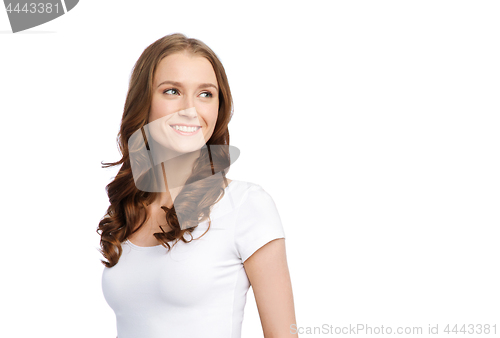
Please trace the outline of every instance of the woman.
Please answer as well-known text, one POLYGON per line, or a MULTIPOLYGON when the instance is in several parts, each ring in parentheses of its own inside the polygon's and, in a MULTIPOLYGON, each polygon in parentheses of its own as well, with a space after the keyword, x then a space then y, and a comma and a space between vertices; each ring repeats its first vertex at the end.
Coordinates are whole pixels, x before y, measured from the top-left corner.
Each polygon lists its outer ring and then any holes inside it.
POLYGON ((226 179, 225 174, 230 164, 228 124, 232 115, 232 98, 224 68, 214 52, 199 40, 186 38, 183 34, 173 34, 161 38, 145 49, 136 64, 131 77, 118 139, 123 159, 106 166, 121 165, 120 171, 107 187, 110 205, 97 230, 100 235, 101 254, 106 258, 102 279, 103 295, 116 314, 118 338, 208 337, 227 338, 240 337, 247 291, 252 284, 265 337, 298 337, 290 332, 295 320, 293 297, 286 257, 283 226, 271 196, 257 184, 226 179))

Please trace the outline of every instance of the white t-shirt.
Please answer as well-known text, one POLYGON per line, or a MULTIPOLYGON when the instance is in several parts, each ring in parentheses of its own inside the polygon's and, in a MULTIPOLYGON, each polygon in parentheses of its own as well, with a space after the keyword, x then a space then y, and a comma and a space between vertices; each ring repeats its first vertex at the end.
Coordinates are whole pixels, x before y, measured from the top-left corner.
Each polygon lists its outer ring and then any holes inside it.
MULTIPOLYGON (((240 338, 246 297, 250 284, 242 263, 262 246, 274 239, 285 238, 284 230, 275 204, 271 196, 258 184, 233 180, 226 188, 224 197, 212 207, 211 214, 212 223, 207 233, 199 238, 208 229, 208 221, 200 223, 192 233, 194 240, 189 243, 179 242, 169 251, 161 245, 150 247, 139 247, 127 240, 122 243, 123 252, 117 264, 111 268, 104 268, 102 279, 102 288, 105 299, 116 315, 118 338, 240 338)), ((186 233, 183 237, 188 241, 192 237, 186 233)))

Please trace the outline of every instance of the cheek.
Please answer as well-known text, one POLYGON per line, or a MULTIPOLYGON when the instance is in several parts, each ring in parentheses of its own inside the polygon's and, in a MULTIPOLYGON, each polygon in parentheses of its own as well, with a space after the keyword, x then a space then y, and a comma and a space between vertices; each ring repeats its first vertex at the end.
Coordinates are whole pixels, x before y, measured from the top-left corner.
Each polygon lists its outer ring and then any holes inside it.
POLYGON ((216 122, 217 122, 219 106, 218 102, 212 106, 210 113, 210 116, 212 124, 215 126, 216 122))
POLYGON ((212 134, 215 129, 215 128, 217 121, 217 119, 218 115, 216 110, 215 113, 210 114, 209 121, 207 121, 210 127, 209 129, 212 134))
POLYGON ((175 108, 171 103, 170 105, 165 101, 157 100, 153 100, 151 104, 151 107, 149 117, 150 122, 165 116, 168 115, 175 113, 175 108))
POLYGON ((210 103, 212 104, 200 105, 196 107, 196 108, 199 115, 199 118, 204 120, 204 121, 209 128, 210 126, 213 130, 217 121, 218 115, 218 104, 214 104, 210 103))
POLYGON ((215 125, 217 121, 218 115, 218 107, 215 109, 214 110, 211 116, 212 122, 215 125))

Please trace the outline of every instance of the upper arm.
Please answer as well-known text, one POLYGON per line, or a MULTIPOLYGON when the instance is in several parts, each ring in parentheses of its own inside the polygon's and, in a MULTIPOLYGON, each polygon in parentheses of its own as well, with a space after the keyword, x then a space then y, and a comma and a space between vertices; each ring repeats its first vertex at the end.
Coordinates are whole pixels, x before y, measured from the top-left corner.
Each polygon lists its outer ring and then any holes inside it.
POLYGON ((263 246, 250 256, 244 263, 245 270, 253 289, 265 338, 298 337, 298 334, 291 334, 291 325, 296 323, 291 282, 286 257, 285 242, 285 238, 280 238, 271 241, 263 246))

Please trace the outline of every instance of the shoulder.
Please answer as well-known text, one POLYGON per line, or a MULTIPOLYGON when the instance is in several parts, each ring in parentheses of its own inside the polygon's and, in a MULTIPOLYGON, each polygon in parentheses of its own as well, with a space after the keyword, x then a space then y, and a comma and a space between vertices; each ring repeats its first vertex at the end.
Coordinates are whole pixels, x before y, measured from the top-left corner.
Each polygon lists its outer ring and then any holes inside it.
MULTIPOLYGON (((212 221, 230 213, 237 213, 239 210, 241 205, 245 205, 249 198, 255 200, 255 192, 264 191, 260 185, 250 182, 238 180, 230 180, 229 183, 224 190, 224 196, 216 203, 210 207, 210 217, 212 221)), ((214 224, 214 228, 222 225, 214 224)))
POLYGON ((223 198, 217 203, 211 207, 211 218, 216 219, 226 215, 229 213, 233 213, 240 217, 248 217, 253 219, 260 214, 275 213, 276 206, 273 199, 261 185, 252 182, 237 180, 232 180, 225 190, 223 198))
POLYGON ((236 180, 232 180, 231 188, 229 191, 235 201, 238 208, 244 205, 248 202, 256 202, 268 200, 272 200, 272 198, 268 192, 260 185, 256 183, 245 181, 236 180))
POLYGON ((236 195, 238 196, 235 200, 235 209, 237 210, 237 214, 241 217, 255 218, 264 217, 277 214, 277 206, 272 196, 259 184, 251 182, 241 182, 241 185, 238 187, 236 195))
POLYGON ((270 195, 261 185, 253 183, 246 182, 245 189, 236 213, 234 224, 235 228, 234 233, 234 240, 237 253, 243 263, 258 249, 267 243, 275 239, 281 238, 285 238, 285 234, 279 213, 273 199, 270 195))

